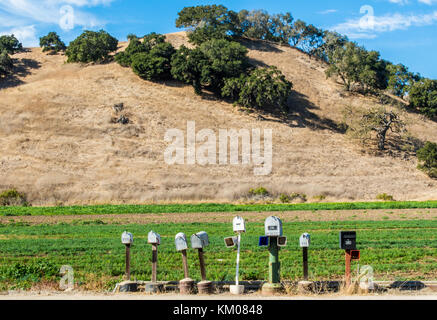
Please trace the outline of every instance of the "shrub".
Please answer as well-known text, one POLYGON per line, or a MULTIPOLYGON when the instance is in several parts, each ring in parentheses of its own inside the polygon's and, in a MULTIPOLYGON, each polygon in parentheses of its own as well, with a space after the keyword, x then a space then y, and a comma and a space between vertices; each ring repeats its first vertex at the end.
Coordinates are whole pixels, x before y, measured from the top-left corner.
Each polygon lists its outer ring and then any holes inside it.
POLYGON ((6 50, 2 50, 1 52, 0 50, 0 77, 6 76, 6 75, 10 74, 13 69, 13 62, 6 50))
POLYGON ((22 50, 23 49, 22 45, 17 38, 13 35, 2 35, 4 36, 0 36, 0 51, 1 53, 4 49, 8 54, 13 54, 22 50))
POLYGON ((431 118, 437 116, 437 80, 425 79, 421 79, 420 81, 416 81, 410 88, 409 93, 410 107, 411 107, 417 110, 421 113, 431 118))
POLYGON ((385 193, 381 193, 383 194, 378 194, 376 197, 376 199, 386 201, 394 201, 394 199, 392 195, 389 195, 385 193))
POLYGON ((132 61, 131 65, 134 72, 141 77, 148 80, 165 80, 171 78, 171 58, 175 52, 175 50, 171 44, 166 42, 155 45, 149 52, 145 52, 137 53, 132 57, 132 61))
POLYGON ((418 164, 418 168, 426 172, 429 176, 433 178, 437 178, 437 144, 435 143, 430 142, 426 142, 424 146, 425 147, 423 147, 417 151, 417 155, 418 159, 421 163, 418 164))
POLYGON ((128 47, 123 51, 116 54, 115 56, 115 60, 121 65, 125 67, 130 67, 132 63, 132 58, 135 54, 140 53, 146 53, 149 51, 147 47, 137 38, 136 37, 130 39, 128 47))
POLYGON ((324 195, 317 195, 312 198, 317 201, 322 201, 326 199, 326 196, 324 195))
POLYGON ((45 36, 40 38, 40 47, 44 48, 43 49, 43 52, 46 52, 57 53, 61 51, 65 51, 66 49, 65 43, 61 41, 60 37, 59 36, 56 32, 51 32, 45 36))
POLYGON ((290 196, 291 200, 300 199, 304 202, 308 201, 307 200, 307 198, 306 194, 294 193, 293 192, 290 196))
POLYGON ((25 194, 20 193, 14 189, 9 189, 11 190, 7 190, 0 194, 0 206, 26 206, 28 205, 25 194))
POLYGON ((279 200, 283 203, 289 203, 291 200, 290 196, 289 196, 286 194, 282 194, 284 193, 280 194, 279 200))
POLYGON ((254 196, 268 196, 269 194, 269 192, 264 187, 260 187, 258 188, 253 188, 249 189, 249 195, 254 196))
POLYGON ((249 66, 249 61, 247 55, 247 49, 243 46, 236 42, 215 39, 204 43, 199 47, 191 50, 183 45, 173 57, 171 64, 172 68, 171 72, 174 78, 188 84, 192 84, 197 94, 201 93, 203 88, 208 89, 217 94, 220 94, 225 78, 234 76, 245 72, 249 66))
POLYGON ((118 46, 118 40, 103 30, 98 31, 100 32, 88 31, 84 31, 80 36, 70 43, 66 51, 67 58, 67 62, 80 62, 84 63, 93 62, 103 62, 109 59, 109 53, 116 51, 118 46))
POLYGON ((286 79, 284 75, 275 67, 270 67, 268 68, 261 68, 253 70, 248 76, 241 76, 237 78, 226 79, 222 92, 222 96, 236 100, 238 104, 248 108, 263 109, 270 107, 286 110, 288 99, 291 93, 292 83, 286 79))

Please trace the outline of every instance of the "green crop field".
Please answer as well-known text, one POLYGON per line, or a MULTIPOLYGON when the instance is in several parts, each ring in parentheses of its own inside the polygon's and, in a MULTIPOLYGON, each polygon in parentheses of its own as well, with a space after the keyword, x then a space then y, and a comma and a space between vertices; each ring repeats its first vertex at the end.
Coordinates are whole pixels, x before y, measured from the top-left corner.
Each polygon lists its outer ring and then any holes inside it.
POLYGON ((289 204, 217 204, 211 203, 189 204, 171 204, 129 205, 98 205, 82 206, 48 207, 0 207, 0 216, 23 216, 36 215, 34 216, 65 215, 119 214, 152 213, 184 213, 207 212, 239 212, 258 211, 262 212, 269 211, 291 211, 306 210, 310 211, 317 210, 348 210, 371 209, 404 209, 427 208, 437 208, 437 201, 380 201, 378 202, 355 202, 333 203, 311 203, 289 204))
MULTIPOLYGON (((99 220, 91 220, 68 224, 64 223, 31 225, 21 222, 17 222, 0 225, 0 290, 15 288, 28 288, 39 283, 58 283, 60 278, 59 270, 62 265, 69 265, 73 266, 75 280, 78 285, 86 289, 107 290, 113 289, 116 282, 120 281, 124 272, 124 247, 119 239, 124 230, 134 233, 134 243, 132 249, 132 278, 139 280, 150 280, 151 266, 151 247, 146 242, 147 233, 152 229, 162 235, 162 244, 159 248, 158 280, 179 280, 183 278, 183 273, 180 253, 175 252, 174 237, 177 232, 185 232, 188 236, 202 230, 207 231, 210 237, 210 246, 205 249, 208 280, 234 280, 236 250, 225 248, 223 238, 232 235, 232 223, 206 223, 129 225, 105 224, 99 220)), ((338 248, 338 231, 343 230, 356 230, 358 247, 361 251, 361 265, 372 265, 376 280, 437 280, 437 220, 412 220, 405 221, 303 222, 294 222, 284 223, 284 233, 288 238, 288 245, 280 251, 281 270, 282 278, 288 280, 298 280, 301 276, 301 250, 298 245, 298 239, 301 233, 310 232, 312 241, 309 253, 310 279, 315 280, 341 279, 344 271, 344 252, 338 248)), ((263 223, 247 223, 247 233, 242 237, 241 270, 241 279, 246 280, 260 280, 267 279, 268 271, 268 253, 266 248, 258 247, 258 236, 264 234, 263 223)), ((190 277, 200 279, 197 254, 194 250, 189 250, 190 277)))

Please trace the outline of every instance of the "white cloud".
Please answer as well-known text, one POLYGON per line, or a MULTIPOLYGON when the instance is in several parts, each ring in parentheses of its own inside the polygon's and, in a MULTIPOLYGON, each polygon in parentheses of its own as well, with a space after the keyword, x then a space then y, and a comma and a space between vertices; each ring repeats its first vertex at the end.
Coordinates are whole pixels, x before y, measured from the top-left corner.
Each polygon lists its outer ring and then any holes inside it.
POLYGON ((65 30, 69 30, 74 27, 91 28, 102 27, 105 23, 93 15, 86 11, 86 7, 91 7, 103 5, 108 5, 115 0, 19 0, 0 0, 0 32, 5 33, 17 29, 16 36, 25 46, 30 46, 36 44, 30 33, 32 27, 36 30, 38 24, 54 24, 58 25, 65 30), (65 22, 66 20, 66 11, 60 9, 70 8, 69 13, 68 20, 75 24, 69 24, 67 29, 65 22), (8 27, 8 30, 3 29, 8 27))
POLYGON ((329 9, 327 10, 326 10, 318 12, 320 14, 324 14, 322 15, 328 14, 335 13, 339 11, 336 9, 329 9))
POLYGON ((389 0, 389 2, 401 5, 404 5, 409 3, 409 0, 389 0))
POLYGON ((36 29, 34 25, 29 25, 31 26, 26 26, 13 28, 6 31, 0 32, 0 35, 10 35, 12 34, 23 43, 27 43, 27 46, 34 47, 39 45, 39 41, 37 36, 36 33, 36 29))
POLYGON ((367 38, 376 38, 378 33, 389 32, 397 30, 405 30, 411 27, 432 25, 437 22, 437 10, 429 14, 419 15, 405 15, 397 13, 395 14, 390 14, 382 16, 375 16, 371 19, 371 23, 363 23, 363 18, 355 19, 351 19, 343 23, 336 25, 332 29, 340 33, 347 35, 352 39, 367 38))
POLYGON ((423 3, 428 5, 432 5, 433 3, 437 3, 437 0, 417 0, 421 3, 423 3))

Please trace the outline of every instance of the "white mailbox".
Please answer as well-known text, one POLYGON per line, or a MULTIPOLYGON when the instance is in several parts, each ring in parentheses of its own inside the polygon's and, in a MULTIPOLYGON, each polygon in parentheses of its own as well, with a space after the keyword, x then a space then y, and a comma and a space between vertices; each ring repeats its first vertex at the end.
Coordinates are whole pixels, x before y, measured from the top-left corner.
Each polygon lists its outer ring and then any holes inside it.
POLYGON ((154 244, 159 245, 161 240, 160 235, 153 231, 150 231, 148 234, 148 243, 150 244, 154 244))
POLYGON ((123 232, 121 238, 122 244, 128 245, 126 244, 132 244, 133 242, 133 237, 132 233, 128 232, 124 231, 126 232, 123 232))
POLYGON ((176 250, 179 251, 187 250, 188 249, 188 245, 186 235, 183 233, 179 233, 175 236, 175 240, 176 250))
POLYGON ((209 240, 207 232, 201 231, 191 236, 191 245, 193 249, 201 249, 209 245, 209 240))
POLYGON ((265 221, 265 235, 271 237, 277 237, 282 236, 283 232, 282 227, 282 222, 278 217, 274 216, 269 216, 265 221))
POLYGON ((300 237, 299 241, 300 243, 300 247, 309 247, 310 245, 310 234, 306 233, 303 233, 300 237))
POLYGON ((245 223, 244 219, 242 217, 238 216, 236 216, 233 220, 233 231, 238 233, 239 232, 246 232, 245 223))

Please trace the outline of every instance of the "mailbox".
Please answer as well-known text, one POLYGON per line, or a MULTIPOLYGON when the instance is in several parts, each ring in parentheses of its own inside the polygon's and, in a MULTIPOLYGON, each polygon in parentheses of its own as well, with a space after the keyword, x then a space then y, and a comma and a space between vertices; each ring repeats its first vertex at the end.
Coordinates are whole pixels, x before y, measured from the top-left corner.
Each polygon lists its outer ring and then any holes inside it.
POLYGON ((277 237, 277 245, 280 247, 285 247, 287 243, 287 237, 283 236, 279 236, 281 237, 277 237))
POLYGON ((259 246, 268 246, 269 244, 269 237, 265 236, 260 236, 259 239, 259 246))
POLYGON ((187 250, 188 249, 188 245, 186 235, 183 233, 179 233, 175 236, 175 240, 176 250, 179 251, 187 250))
POLYGON ((350 251, 351 255, 351 260, 360 260, 360 251, 358 250, 352 250, 350 251))
POLYGON ((245 223, 244 219, 242 217, 238 216, 236 216, 233 220, 233 231, 236 232, 246 232, 245 223))
POLYGON ((282 230, 282 222, 278 217, 274 216, 269 216, 265 221, 265 236, 273 237, 277 237, 282 236, 283 231, 282 230))
POLYGON ((354 231, 341 231, 339 235, 340 250, 341 249, 346 250, 355 250, 356 248, 356 232, 354 231))
POLYGON ((148 243, 150 244, 154 244, 159 245, 161 240, 160 235, 154 232, 155 231, 150 231, 148 234, 148 243))
POLYGON ((236 236, 232 237, 230 237, 224 238, 225 243, 226 247, 233 247, 237 244, 238 240, 238 237, 236 236))
POLYGON ((209 245, 209 240, 207 232, 201 231, 191 236, 191 245, 193 249, 201 249, 209 245))
POLYGON ((299 241, 300 243, 300 247, 305 248, 306 246, 306 248, 310 246, 310 235, 307 233, 303 233, 300 237, 299 241))
POLYGON ((133 237, 132 233, 128 232, 124 231, 126 232, 123 232, 121 238, 122 244, 129 245, 127 244, 132 244, 133 242, 133 237))

